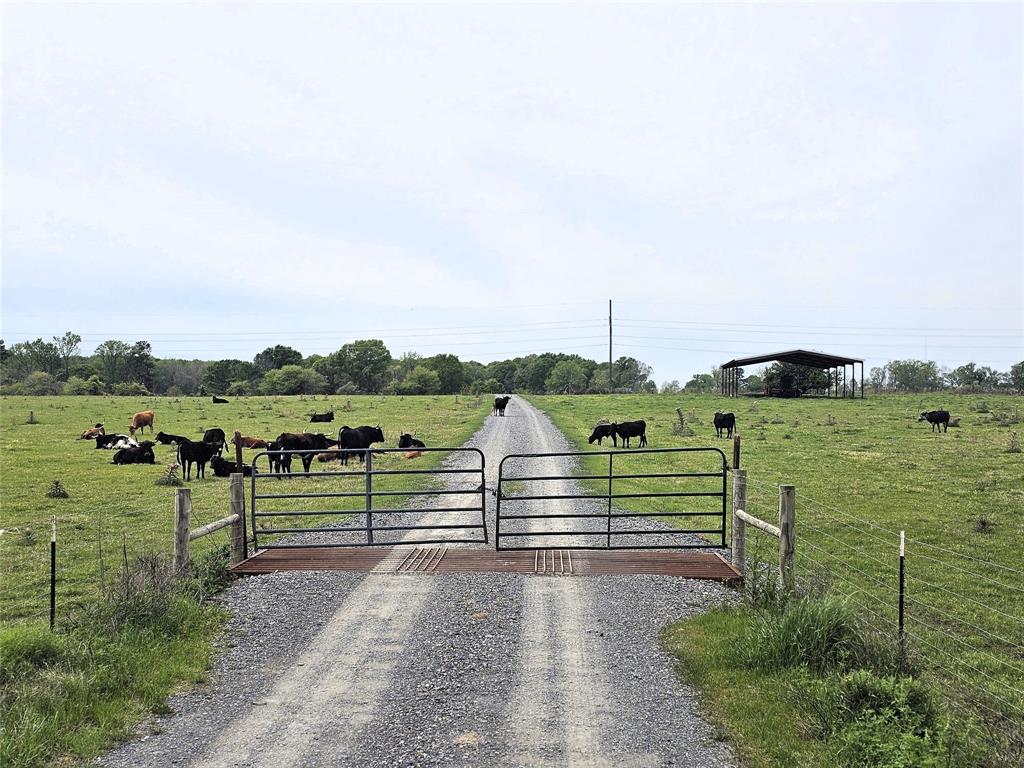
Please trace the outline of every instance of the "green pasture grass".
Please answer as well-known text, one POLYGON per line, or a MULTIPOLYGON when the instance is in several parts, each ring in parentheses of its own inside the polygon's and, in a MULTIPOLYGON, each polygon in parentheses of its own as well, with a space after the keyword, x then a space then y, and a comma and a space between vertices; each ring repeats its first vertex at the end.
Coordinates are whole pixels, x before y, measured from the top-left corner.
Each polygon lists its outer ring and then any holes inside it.
POLYGON ((801 675, 798 670, 745 668, 737 665, 732 657, 734 644, 742 640, 751 623, 750 613, 738 610, 715 610, 669 625, 662 633, 662 645, 678 659, 681 674, 702 691, 706 717, 732 742, 743 765, 752 768, 791 768, 796 765, 811 768, 828 764, 828 747, 823 741, 806 737, 800 712, 784 693, 801 675))
MULTIPOLYGON (((742 441, 742 466, 749 472, 748 512, 771 522, 777 521, 778 483, 797 487, 797 573, 831 581, 835 590, 856 600, 866 618, 884 632, 896 632, 899 530, 907 531, 907 628, 910 646, 927 660, 932 673, 958 695, 968 698, 997 723, 1001 717, 1024 718, 1024 552, 1024 454, 1009 451, 1011 431, 1023 431, 1020 396, 936 394, 869 397, 854 400, 740 398, 688 395, 530 396, 581 450, 604 450, 586 443, 596 421, 646 420, 649 448, 718 446, 731 458, 732 441, 715 438, 714 411, 734 411, 742 441), (945 408, 961 422, 946 433, 933 433, 928 423, 916 421, 920 411, 945 408), (673 435, 676 409, 682 409, 693 436, 673 435)), ((697 470, 697 458, 667 454, 636 457, 627 466, 642 464, 648 471, 697 470)), ((748 528, 748 548, 778 546, 748 528)), ((622 500, 620 507, 651 510, 658 502, 622 500)), ((606 457, 583 464, 607 472, 606 457)), ((616 492, 627 492, 631 481, 615 481, 616 492)))
MULTIPOLYGON (((380 425, 387 440, 383 447, 395 448, 400 433, 409 431, 433 447, 459 446, 476 431, 491 408, 482 398, 466 396, 389 396, 239 397, 215 406, 209 398, 131 397, 3 397, 0 405, 0 622, 46 617, 48 611, 50 514, 56 514, 58 523, 58 615, 97 594, 100 585, 125 557, 148 551, 168 552, 172 549, 174 489, 154 484, 175 459, 175 448, 157 445, 155 449, 157 465, 111 465, 112 451, 96 450, 93 441, 78 440, 82 431, 100 421, 109 433, 126 432, 132 413, 147 409, 155 412, 155 430, 199 440, 206 429, 220 426, 230 437, 236 429, 244 435, 272 439, 283 432, 321 431, 333 436, 341 426, 380 425), (308 413, 335 409, 334 423, 309 424, 308 413), (59 478, 70 498, 47 498, 47 490, 59 478)), ((208 466, 206 479, 190 481, 194 528, 229 514, 228 479, 215 477, 208 466)), ((321 491, 360 491, 366 486, 362 477, 262 481, 266 492, 284 493, 294 489, 321 491)), ((438 465, 445 454, 429 452, 411 462, 398 453, 374 455, 375 468, 430 468, 438 465)), ((302 500, 302 508, 316 510, 359 508, 363 498, 302 500)), ((406 490, 425 481, 415 475, 375 477, 377 490, 406 490)), ((224 541, 221 533, 193 542, 196 553, 224 541)), ((260 509, 295 509, 296 500, 268 500, 260 509)), ((272 523, 294 528, 310 519, 278 518, 272 523)), ((337 463, 326 465, 314 461, 314 470, 342 469, 337 463)), ((295 458, 292 471, 301 476, 301 463, 295 458)), ((351 459, 348 470, 361 469, 357 459, 351 459)), ((246 450, 246 462, 259 452, 246 450)), ((398 499, 377 499, 381 506, 398 499)))

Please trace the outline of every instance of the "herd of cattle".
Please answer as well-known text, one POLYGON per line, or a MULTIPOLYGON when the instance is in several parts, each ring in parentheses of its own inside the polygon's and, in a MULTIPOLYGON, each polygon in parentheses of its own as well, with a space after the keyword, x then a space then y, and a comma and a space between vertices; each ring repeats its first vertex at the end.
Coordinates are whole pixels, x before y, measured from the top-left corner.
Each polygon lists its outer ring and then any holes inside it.
MULTIPOLYGON (((143 411, 134 414, 128 427, 129 434, 106 434, 103 423, 98 423, 82 432, 80 439, 94 439, 96 449, 115 450, 112 464, 156 464, 154 446, 160 444, 176 447, 176 463, 183 468, 186 480, 190 480, 194 465, 197 477, 205 477, 206 464, 210 465, 217 477, 227 477, 236 470, 236 463, 223 458, 222 453, 229 443, 222 428, 207 429, 200 440, 162 432, 156 433, 154 440, 136 441, 135 433, 148 427, 152 436, 154 428, 154 411, 143 411)), ((386 441, 381 427, 363 426, 352 428, 343 425, 336 440, 321 433, 282 433, 274 440, 239 435, 237 444, 244 448, 268 451, 271 473, 291 473, 293 454, 299 454, 305 473, 309 472, 314 458, 322 462, 339 461, 345 466, 353 455, 363 462, 372 445, 386 441)), ((645 420, 617 422, 600 421, 594 428, 587 442, 601 445, 604 438, 611 438, 616 448, 621 440, 624 448, 629 448, 631 439, 639 438, 639 448, 648 446, 645 420)), ((715 412, 713 419, 717 437, 732 437, 736 424, 735 413, 715 412)), ((917 421, 928 421, 934 430, 948 431, 951 416, 946 410, 923 411, 917 421)), ((418 450, 426 447, 422 441, 407 433, 401 433, 396 447, 410 451, 405 455, 410 458, 420 455, 418 450)), ((495 397, 492 415, 503 416, 511 396, 495 397)), ((310 414, 310 423, 332 422, 335 414, 331 411, 310 414)), ((253 467, 243 466, 244 475, 250 476, 253 467)), ((229 444, 236 444, 236 437, 229 444)))
MULTIPOLYGON (((646 434, 646 422, 642 420, 613 423, 605 421, 598 422, 588 440, 591 445, 596 441, 600 446, 604 438, 609 437, 613 440, 613 446, 618 448, 618 440, 621 439, 624 448, 630 448, 630 438, 639 437, 639 447, 644 447, 648 445, 646 434)), ((735 415, 731 413, 716 412, 714 416, 714 423, 718 437, 732 437, 736 422, 735 415)))
MULTIPOLYGON (((236 462, 223 458, 222 454, 229 442, 223 429, 217 427, 206 430, 200 440, 163 432, 156 433, 153 440, 136 441, 134 434, 148 426, 152 436, 154 417, 153 411, 144 411, 133 415, 128 434, 107 434, 101 422, 82 432, 80 439, 94 439, 96 449, 115 450, 111 464, 156 464, 154 449, 156 444, 175 446, 177 464, 183 469, 186 480, 190 480, 194 466, 197 478, 204 477, 207 463, 217 477, 227 477, 236 470, 236 462)), ((230 439, 230 444, 250 449, 268 451, 271 473, 291 473, 293 454, 298 452, 305 472, 309 472, 314 458, 322 462, 338 460, 346 465, 352 456, 358 457, 361 464, 373 444, 386 441, 379 425, 353 428, 343 425, 336 440, 321 433, 282 433, 274 440, 239 435, 230 439)), ((419 450, 426 447, 424 442, 404 432, 398 440, 398 448, 411 451, 405 455, 410 458, 421 455, 419 450)), ((312 414, 311 422, 333 421, 333 411, 326 414, 312 414)), ((243 464, 243 474, 251 475, 252 467, 243 464)))

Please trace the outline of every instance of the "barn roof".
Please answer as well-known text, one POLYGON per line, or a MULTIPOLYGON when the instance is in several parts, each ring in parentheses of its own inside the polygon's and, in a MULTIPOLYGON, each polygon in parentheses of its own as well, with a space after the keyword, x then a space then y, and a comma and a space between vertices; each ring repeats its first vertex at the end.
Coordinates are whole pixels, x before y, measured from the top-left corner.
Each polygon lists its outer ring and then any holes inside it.
POLYGON ((822 369, 857 363, 863 364, 863 360, 849 357, 799 349, 744 358, 738 358, 722 364, 721 369, 728 369, 775 361, 822 369))

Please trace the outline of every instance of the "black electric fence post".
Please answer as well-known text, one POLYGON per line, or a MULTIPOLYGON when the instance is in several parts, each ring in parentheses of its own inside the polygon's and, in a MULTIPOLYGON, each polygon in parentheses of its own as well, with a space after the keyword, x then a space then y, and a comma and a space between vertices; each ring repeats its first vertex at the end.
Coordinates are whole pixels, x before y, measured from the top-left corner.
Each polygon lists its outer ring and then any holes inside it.
POLYGON ((898 609, 898 634, 900 651, 901 655, 905 652, 905 532, 901 530, 900 534, 899 557, 899 586, 898 609))
POLYGON ((56 517, 54 513, 51 517, 50 565, 50 599, 49 626, 52 632, 55 622, 56 588, 56 517))

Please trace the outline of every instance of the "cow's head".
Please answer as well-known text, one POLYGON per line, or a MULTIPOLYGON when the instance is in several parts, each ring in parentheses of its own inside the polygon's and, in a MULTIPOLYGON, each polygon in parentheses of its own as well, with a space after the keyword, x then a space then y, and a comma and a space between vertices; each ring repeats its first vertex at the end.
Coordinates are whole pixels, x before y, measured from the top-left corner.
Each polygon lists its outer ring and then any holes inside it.
POLYGON ((379 424, 373 429, 372 436, 372 442, 384 442, 385 440, 382 430, 379 424))

